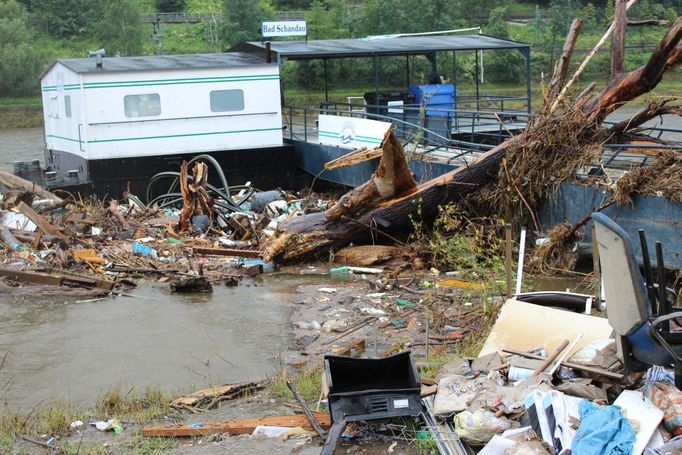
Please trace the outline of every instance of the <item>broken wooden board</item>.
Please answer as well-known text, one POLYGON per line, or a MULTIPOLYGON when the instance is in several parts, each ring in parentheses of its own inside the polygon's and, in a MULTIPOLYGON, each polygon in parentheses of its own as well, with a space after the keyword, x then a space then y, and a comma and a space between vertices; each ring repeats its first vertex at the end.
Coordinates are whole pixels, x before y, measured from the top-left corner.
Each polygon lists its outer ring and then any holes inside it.
POLYGON ((95 287, 110 290, 114 288, 115 282, 103 279, 98 279, 69 274, 54 272, 42 272, 26 271, 11 269, 0 269, 0 275, 15 281, 42 284, 46 285, 61 286, 66 285, 88 287, 88 288, 95 287))
MULTIPOLYGON (((238 419, 216 422, 208 422, 200 424, 160 426, 143 428, 142 433, 144 437, 187 437, 198 436, 222 433, 233 435, 248 434, 252 433, 257 426, 274 426, 291 428, 299 426, 307 430, 313 430, 312 426, 305 415, 301 414, 299 415, 281 416, 276 416, 246 419, 238 419)), ((331 426, 331 417, 328 413, 312 411, 313 414, 323 429, 328 430, 331 426)))
POLYGON ((193 251, 195 255, 209 255, 228 256, 241 257, 256 258, 260 258, 263 253, 257 250, 244 250, 236 249, 220 248, 216 248, 194 247, 193 251))
POLYGON ((93 264, 104 264, 105 260, 97 255, 97 251, 94 249, 80 249, 78 250, 73 250, 73 256, 76 261, 85 262, 93 264))
POLYGON ((39 185, 5 171, 0 171, 0 184, 12 189, 20 189, 32 192, 43 199, 49 199, 53 201, 56 206, 63 206, 66 201, 65 201, 54 194, 46 190, 39 185))
POLYGON ((237 384, 226 384, 203 389, 192 393, 188 395, 177 398, 171 402, 171 406, 186 406, 195 407, 200 403, 204 401, 211 400, 217 397, 229 395, 236 393, 260 390, 265 386, 255 383, 239 383, 237 384))
POLYGON ((553 352, 565 339, 574 340, 582 332, 582 338, 570 351, 567 358, 593 341, 607 339, 611 336, 612 329, 607 319, 543 306, 524 302, 509 298, 502 307, 492 330, 480 352, 479 357, 508 348, 526 351, 542 347, 548 352, 553 352))
POLYGON ((68 243, 68 238, 63 234, 43 217, 36 212, 22 201, 17 205, 17 209, 20 211, 36 225, 46 234, 53 236, 59 239, 65 243, 68 243))
POLYGON ((404 251, 402 248, 392 246, 378 245, 361 245, 342 248, 334 253, 334 262, 346 265, 355 266, 367 266, 401 257, 404 251))

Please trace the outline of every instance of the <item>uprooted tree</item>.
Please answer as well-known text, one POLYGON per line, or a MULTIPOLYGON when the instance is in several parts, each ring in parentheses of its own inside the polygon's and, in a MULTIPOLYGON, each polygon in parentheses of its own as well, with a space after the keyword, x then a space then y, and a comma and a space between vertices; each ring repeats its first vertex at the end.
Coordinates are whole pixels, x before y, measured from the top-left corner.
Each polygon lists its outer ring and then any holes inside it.
MULTIPOLYGON (((609 127, 602 125, 605 117, 626 103, 652 90, 667 72, 678 66, 682 60, 682 18, 678 18, 658 44, 646 64, 628 74, 623 71, 626 10, 634 1, 616 0, 616 18, 602 39, 571 78, 567 79, 568 68, 582 22, 578 18, 572 24, 561 57, 557 63, 552 79, 544 93, 544 104, 536 111, 524 130, 464 166, 424 183, 417 184, 410 174, 400 142, 390 130, 385 136, 377 169, 368 182, 344 195, 337 204, 322 213, 315 213, 292 219, 280 226, 276 235, 264 245, 264 257, 279 262, 292 261, 362 239, 371 230, 392 231, 409 226, 411 216, 434 216, 442 204, 456 202, 485 188, 488 206, 498 207, 498 214, 505 218, 528 221, 537 226, 536 210, 553 186, 566 179, 577 169, 600 155, 604 143, 651 143, 651 137, 638 135, 638 129, 644 122, 663 114, 680 114, 681 107, 670 105, 670 99, 651 103, 628 121, 609 127), (611 79, 603 89, 594 95, 594 83, 570 101, 568 89, 592 56, 615 29, 611 79)), ((348 165, 357 162, 357 157, 375 157, 378 151, 359 150, 343 157, 348 165)), ((564 242, 575 236, 577 228, 564 228, 556 243, 564 242)), ((544 253, 548 258, 556 254, 549 248, 544 253)))

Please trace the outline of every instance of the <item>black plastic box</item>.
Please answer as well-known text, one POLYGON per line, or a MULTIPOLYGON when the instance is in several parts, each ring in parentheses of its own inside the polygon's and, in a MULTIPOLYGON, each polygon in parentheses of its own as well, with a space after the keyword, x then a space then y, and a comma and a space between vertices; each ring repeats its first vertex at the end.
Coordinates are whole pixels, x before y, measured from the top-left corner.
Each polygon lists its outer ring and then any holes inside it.
POLYGON ((329 388, 329 407, 333 422, 344 418, 348 421, 370 420, 406 416, 418 416, 422 411, 420 395, 421 388, 419 375, 416 368, 410 351, 384 358, 376 359, 362 359, 325 355, 325 371, 327 384, 329 388))

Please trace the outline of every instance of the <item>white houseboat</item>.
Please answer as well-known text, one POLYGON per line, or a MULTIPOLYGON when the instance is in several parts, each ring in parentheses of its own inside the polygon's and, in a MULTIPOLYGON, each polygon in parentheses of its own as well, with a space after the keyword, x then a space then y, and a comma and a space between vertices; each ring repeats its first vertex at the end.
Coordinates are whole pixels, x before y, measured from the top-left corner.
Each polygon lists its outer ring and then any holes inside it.
POLYGON ((264 176, 263 168, 279 173, 278 167, 292 169, 287 158, 289 151, 283 144, 279 67, 255 56, 240 53, 130 57, 101 57, 56 60, 42 75, 41 80, 45 125, 47 185, 76 187, 88 192, 120 193, 128 183, 139 192, 152 173, 167 170, 177 171, 182 160, 200 153, 210 153, 227 170, 238 167, 240 183, 264 176))

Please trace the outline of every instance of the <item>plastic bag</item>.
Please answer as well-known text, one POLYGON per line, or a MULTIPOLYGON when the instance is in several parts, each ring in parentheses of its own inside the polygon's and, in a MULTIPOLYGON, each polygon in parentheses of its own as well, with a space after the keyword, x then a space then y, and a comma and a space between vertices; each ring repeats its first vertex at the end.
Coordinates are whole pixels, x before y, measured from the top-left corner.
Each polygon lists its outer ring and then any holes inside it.
POLYGON ((659 408, 664 411, 664 428, 675 435, 682 435, 682 392, 673 385, 665 382, 648 382, 645 388, 645 395, 659 408))
POLYGON ((475 444, 484 444, 491 440, 494 435, 501 433, 510 428, 509 420, 503 417, 496 417, 493 412, 485 410, 478 410, 473 413, 469 411, 464 411, 458 414, 454 418, 454 423, 456 432, 461 439, 468 443, 475 444))

